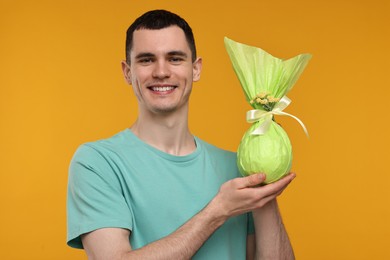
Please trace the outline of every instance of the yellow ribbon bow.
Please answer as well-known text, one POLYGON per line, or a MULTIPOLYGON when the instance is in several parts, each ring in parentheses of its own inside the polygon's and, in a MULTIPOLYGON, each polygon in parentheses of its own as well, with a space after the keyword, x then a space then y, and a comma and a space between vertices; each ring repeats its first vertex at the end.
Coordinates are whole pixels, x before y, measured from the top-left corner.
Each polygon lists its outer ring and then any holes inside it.
POLYGON ((265 118, 264 122, 261 123, 258 128, 257 128, 250 134, 253 135, 261 135, 265 134, 268 130, 272 121, 273 115, 282 115, 289 116, 293 118, 299 122, 308 138, 309 136, 308 132, 302 121, 298 118, 288 113, 282 111, 291 103, 291 100, 286 96, 284 96, 279 102, 275 104, 274 108, 270 111, 259 110, 257 109, 248 111, 246 116, 247 122, 252 123, 256 122, 263 118, 265 118))

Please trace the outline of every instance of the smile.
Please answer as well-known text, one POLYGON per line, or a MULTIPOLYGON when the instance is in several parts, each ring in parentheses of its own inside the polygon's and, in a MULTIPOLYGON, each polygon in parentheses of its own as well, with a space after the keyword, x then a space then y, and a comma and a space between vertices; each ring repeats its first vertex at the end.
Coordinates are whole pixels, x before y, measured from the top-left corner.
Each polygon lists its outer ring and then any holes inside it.
POLYGON ((152 87, 151 89, 154 91, 158 91, 162 92, 167 91, 174 89, 174 87, 152 87))
POLYGON ((150 87, 147 87, 154 92, 168 92, 172 91, 177 87, 175 86, 154 86, 150 87))

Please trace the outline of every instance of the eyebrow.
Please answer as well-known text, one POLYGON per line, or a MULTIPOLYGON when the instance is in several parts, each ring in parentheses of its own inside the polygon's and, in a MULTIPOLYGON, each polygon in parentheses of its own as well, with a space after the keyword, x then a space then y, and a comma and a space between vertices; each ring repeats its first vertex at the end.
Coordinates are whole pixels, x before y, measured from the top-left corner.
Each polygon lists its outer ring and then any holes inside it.
MULTIPOLYGON (((146 58, 155 57, 155 54, 148 52, 144 52, 137 54, 135 57, 135 59, 139 59, 146 58)), ((185 52, 181 51, 171 51, 166 54, 169 56, 180 56, 184 58, 187 58, 188 56, 185 52)))
POLYGON ((143 52, 145 53, 140 53, 134 57, 136 58, 134 59, 138 59, 147 58, 154 57, 155 55, 151 53, 147 52, 143 52))
POLYGON ((186 53, 182 51, 172 51, 168 52, 168 55, 171 56, 181 56, 185 58, 186 58, 188 57, 186 53))

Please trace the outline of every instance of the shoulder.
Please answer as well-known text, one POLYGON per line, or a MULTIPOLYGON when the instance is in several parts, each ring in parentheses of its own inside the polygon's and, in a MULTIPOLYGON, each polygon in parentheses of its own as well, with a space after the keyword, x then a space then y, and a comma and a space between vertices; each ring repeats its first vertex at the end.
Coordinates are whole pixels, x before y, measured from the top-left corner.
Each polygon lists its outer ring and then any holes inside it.
POLYGON ((123 159, 123 154, 125 154, 124 146, 129 145, 123 131, 108 138, 90 142, 87 142, 79 146, 71 159, 68 171, 68 184, 71 189, 80 189, 84 190, 95 185, 99 189, 108 185, 119 190, 122 177, 123 159))
POLYGON ((132 144, 126 140, 125 131, 123 131, 108 138, 90 142, 83 143, 77 148, 71 160, 70 165, 70 173, 79 172, 82 170, 88 170, 97 174, 102 173, 112 172, 116 169, 118 164, 120 164, 121 158, 124 153, 125 147, 132 144))
POLYGON ((120 153, 121 149, 122 151, 124 147, 131 145, 131 142, 126 141, 126 131, 124 130, 108 138, 98 140, 84 143, 79 146, 76 151, 74 155, 73 160, 78 159, 88 160, 92 160, 101 159, 116 153, 120 153))

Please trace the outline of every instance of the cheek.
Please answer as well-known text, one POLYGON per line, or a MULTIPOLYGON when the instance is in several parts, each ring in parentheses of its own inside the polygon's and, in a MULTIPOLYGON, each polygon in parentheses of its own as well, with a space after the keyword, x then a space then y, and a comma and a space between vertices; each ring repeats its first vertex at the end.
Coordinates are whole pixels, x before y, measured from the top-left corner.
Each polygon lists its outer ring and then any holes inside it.
POLYGON ((150 75, 146 69, 137 69, 139 70, 135 70, 132 72, 132 76, 131 79, 132 83, 138 85, 138 86, 144 84, 147 79, 148 79, 148 75, 150 75))
POLYGON ((131 84, 133 88, 133 90, 138 100, 141 101, 141 100, 144 95, 146 88, 147 87, 144 87, 147 81, 148 77, 147 75, 148 75, 147 71, 145 69, 139 70, 141 69, 134 69, 136 70, 132 71, 131 84))
POLYGON ((141 102, 142 100, 142 96, 143 96, 138 86, 138 84, 134 83, 136 84, 132 84, 132 86, 133 92, 138 101, 141 102))
POLYGON ((176 72, 177 75, 180 75, 180 78, 188 84, 192 82, 193 80, 193 75, 194 77, 192 69, 186 68, 184 68, 182 69, 181 70, 176 72))

